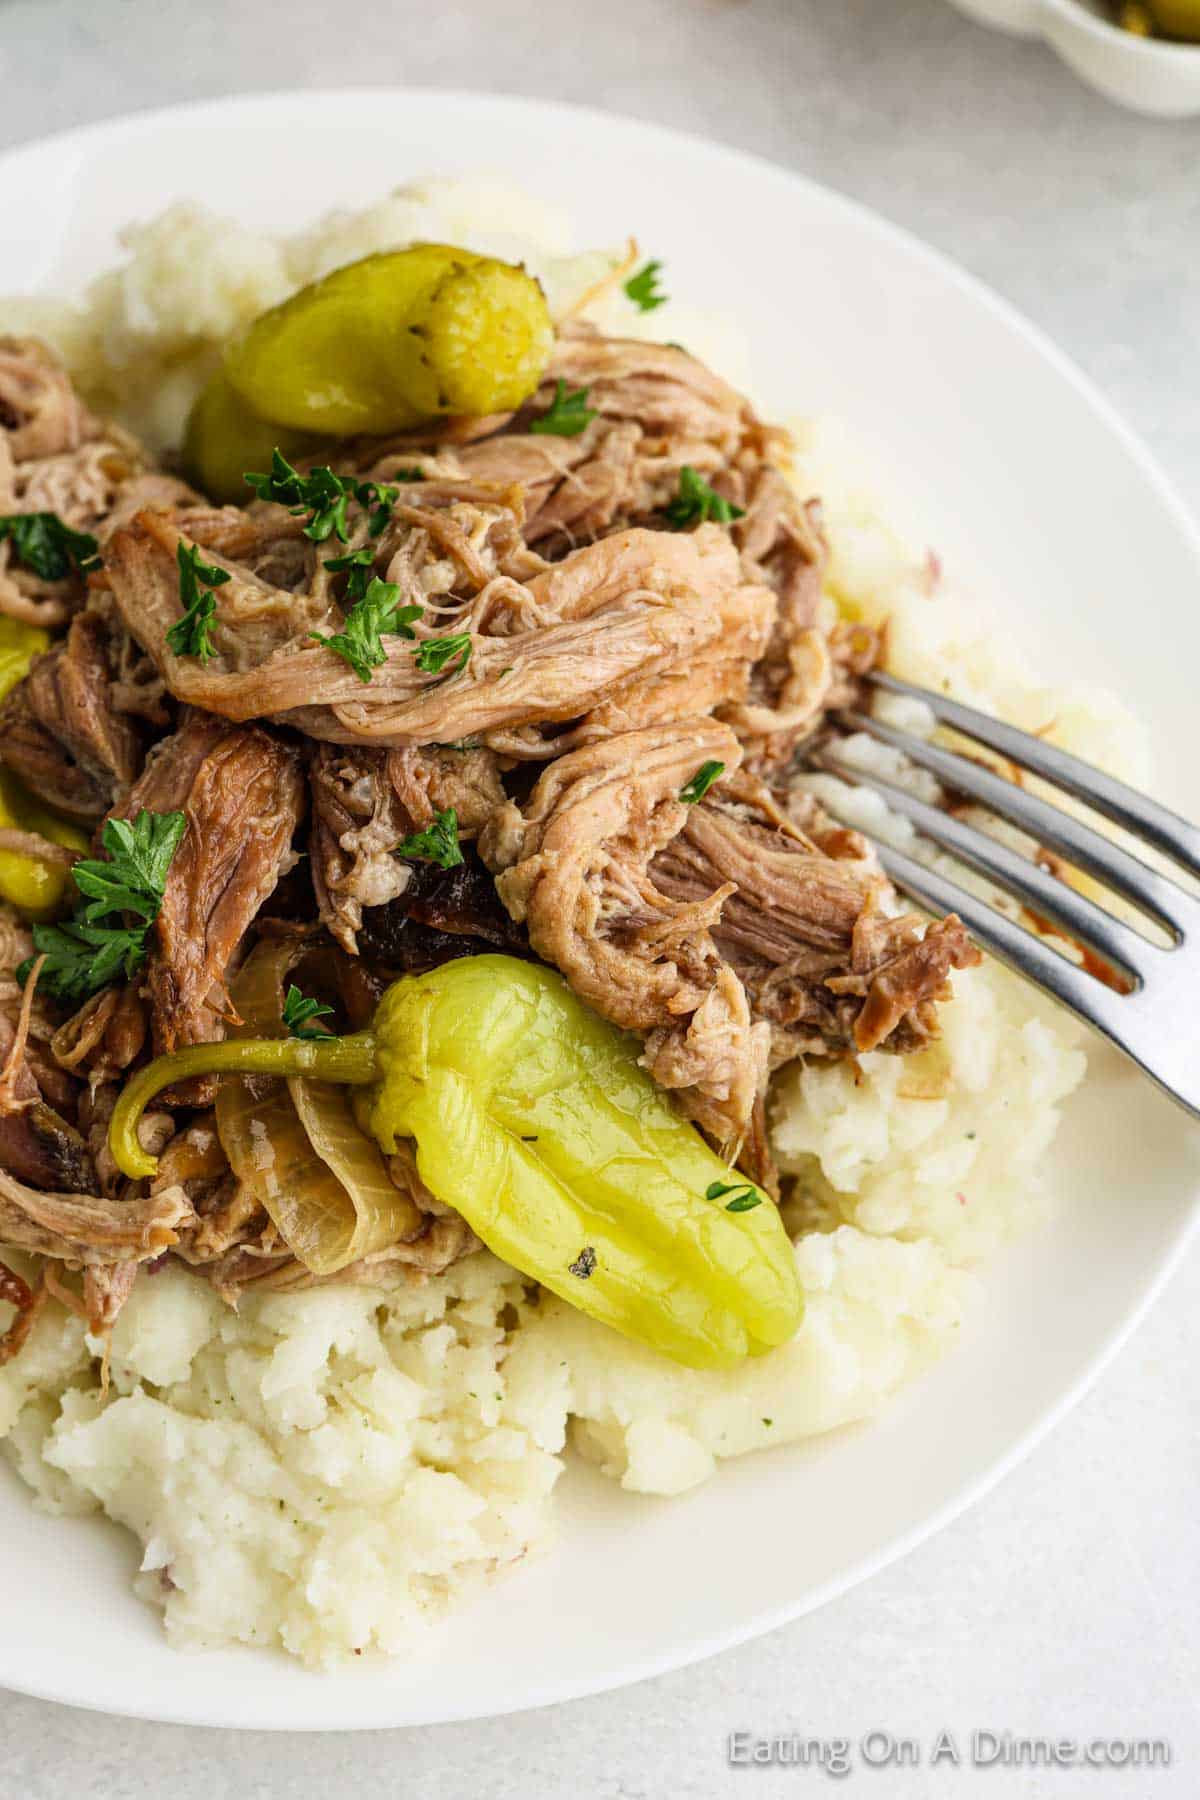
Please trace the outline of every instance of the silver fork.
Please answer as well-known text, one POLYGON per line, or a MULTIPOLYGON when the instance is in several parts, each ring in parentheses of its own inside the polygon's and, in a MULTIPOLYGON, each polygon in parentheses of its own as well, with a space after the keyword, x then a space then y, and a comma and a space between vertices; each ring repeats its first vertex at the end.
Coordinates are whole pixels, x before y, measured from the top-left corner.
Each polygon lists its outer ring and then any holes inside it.
MULTIPOLYGON (((967 757, 910 735, 860 711, 839 712, 838 723, 899 749, 908 759, 1094 877, 1159 924, 1172 941, 1157 945, 1028 858, 876 774, 849 763, 832 741, 812 754, 811 763, 848 781, 874 790, 929 838, 1054 924, 1118 973, 1128 990, 1123 993, 1053 949, 1049 943, 948 878, 888 845, 877 846, 882 863, 896 885, 935 915, 956 912, 983 946, 1052 995, 1110 1040, 1175 1100, 1200 1117, 1200 966, 1194 953, 1200 934, 1200 898, 1086 824, 967 757)), ((1194 876, 1200 877, 1200 830, 1166 808, 1084 761, 971 707, 882 673, 869 678, 879 689, 925 702, 939 721, 1082 801, 1194 876)))

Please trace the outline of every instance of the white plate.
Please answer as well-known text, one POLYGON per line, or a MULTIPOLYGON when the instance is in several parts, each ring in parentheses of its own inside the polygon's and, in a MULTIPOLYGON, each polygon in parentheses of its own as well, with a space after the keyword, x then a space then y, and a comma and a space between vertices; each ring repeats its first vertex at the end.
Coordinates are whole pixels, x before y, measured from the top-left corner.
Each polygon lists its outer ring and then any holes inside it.
MULTIPOLYGON (((756 386, 774 395, 776 411, 836 410, 875 442, 889 483, 901 470, 913 510, 1005 636, 1029 641, 1046 676, 1082 675, 1121 689, 1154 724, 1168 797, 1200 814, 1195 763, 1195 670, 1200 664, 1200 541, 1150 459, 1068 362, 991 294, 912 240, 845 200, 752 158, 639 123, 522 100, 377 91, 239 99, 158 113, 64 136, 0 159, 0 289, 71 286, 112 258, 114 228, 179 196, 198 196, 245 219, 292 224, 333 202, 365 201, 391 180, 492 166, 572 210, 585 243, 616 243, 631 231, 668 266, 672 290, 743 318, 754 342, 756 386)), ((1055 1223, 989 1270, 985 1301, 961 1348, 871 1427, 741 1461, 681 1502, 633 1499, 581 1468, 563 1482, 558 1548, 501 1583, 447 1630, 432 1658, 317 1677, 280 1658, 240 1651, 182 1658, 166 1649, 157 1616, 131 1598, 132 1540, 102 1525, 40 1517, 14 1478, 0 1484, 0 1683, 62 1701, 162 1719, 279 1729, 357 1728, 493 1714, 599 1690, 694 1660, 799 1615, 872 1573, 952 1517, 1022 1456, 1095 1375, 1164 1278, 1198 1213, 1200 1134, 1145 1083, 1098 1049, 1093 1080, 1070 1112, 1054 1165, 1063 1203, 1055 1223)))

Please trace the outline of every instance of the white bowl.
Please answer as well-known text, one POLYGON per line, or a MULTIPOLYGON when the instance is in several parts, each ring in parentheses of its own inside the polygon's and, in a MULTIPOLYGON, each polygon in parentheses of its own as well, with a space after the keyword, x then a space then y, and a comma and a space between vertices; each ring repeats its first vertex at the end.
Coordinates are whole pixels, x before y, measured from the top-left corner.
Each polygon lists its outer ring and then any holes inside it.
POLYGON ((1200 46, 1139 37, 1115 26, 1098 0, 951 0, 960 11, 981 22, 1019 35, 1044 37, 1082 80, 1115 102, 1136 111, 1163 117, 1184 117, 1200 113, 1200 46))
MULTIPOLYGON (((743 321, 751 336, 754 386, 780 412, 837 411, 863 440, 916 532, 929 532, 956 576, 972 578, 974 611, 1011 642, 1030 644, 1047 682, 1076 677, 1118 687, 1150 723, 1159 745, 1164 798, 1200 816, 1194 673, 1200 662, 1200 537, 1147 455, 1063 355, 975 281, 860 207, 756 159, 641 123, 511 98, 375 91, 230 99, 96 126, 0 157, 0 288, 69 289, 113 259, 117 226, 190 194, 259 226, 292 227, 333 203, 364 204, 389 183, 431 171, 497 170, 571 210, 583 243, 615 244, 636 232, 646 254, 663 258, 673 292, 743 321)), ((632 1497, 580 1466, 564 1482, 557 1547, 511 1575, 451 1625, 431 1659, 313 1675, 279 1656, 235 1650, 183 1657, 167 1649, 158 1617, 131 1596, 132 1540, 105 1524, 38 1515, 16 1477, 0 1477, 0 1683, 58 1700, 163 1719, 290 1730, 384 1726, 503 1712, 595 1691, 696 1659, 794 1617, 870 1574, 952 1517, 1012 1465, 1083 1391, 1158 1288, 1200 1215, 1200 1132, 1116 1056, 1097 1048, 1094 1071, 1071 1107, 1051 1165, 1060 1205, 1055 1220, 986 1270, 985 1294, 960 1347, 869 1427, 728 1464, 714 1481, 675 1503, 632 1497)), ((1119 1480, 1124 1446, 1114 1441, 1108 1478, 1119 1480)), ((1071 1555, 1070 1519, 1062 1520, 1062 1555, 1071 1555)))

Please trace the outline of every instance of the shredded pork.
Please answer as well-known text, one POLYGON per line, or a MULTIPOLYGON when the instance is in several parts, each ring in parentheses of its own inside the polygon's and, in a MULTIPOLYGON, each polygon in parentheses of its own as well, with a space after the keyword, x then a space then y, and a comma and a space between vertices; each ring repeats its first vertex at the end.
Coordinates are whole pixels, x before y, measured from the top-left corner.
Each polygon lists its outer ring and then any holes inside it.
MULTIPOLYGON (((254 943, 287 934, 336 1002, 336 1029, 360 1029, 389 979, 496 949, 550 963, 599 1014, 642 1038, 644 1066, 727 1157, 765 1186, 774 1183, 765 1105, 769 1075, 787 1061, 916 1048, 934 1035, 949 973, 976 958, 957 920, 930 926, 902 911, 865 841, 831 823, 791 781, 795 754, 881 653, 877 633, 839 620, 823 588, 827 551, 818 501, 801 502, 787 474, 787 442, 732 388, 679 347, 623 340, 564 327, 540 391, 517 414, 340 446, 334 466, 397 490, 381 517, 351 507, 342 539, 313 541, 303 515, 262 500, 214 507, 86 408, 55 359, 33 342, 0 339, 0 514, 48 511, 99 540, 102 568, 48 583, 0 540, 0 612, 60 631, 0 708, 0 759, 38 801, 97 834, 106 818, 181 811, 187 821, 139 972, 71 1005, 24 991, 11 973, 31 949, 27 930, 0 911, 0 1242, 39 1259, 40 1279, 0 1265, 0 1296, 15 1307, 0 1359, 18 1350, 49 1292, 107 1332, 144 1264, 172 1253, 234 1304, 249 1289, 290 1290, 317 1282, 224 1156, 209 1077, 165 1094, 142 1135, 162 1156, 154 1184, 126 1182, 108 1151, 108 1122, 123 1080, 152 1053, 220 1038, 235 1021, 229 984, 254 943), (336 559, 350 556, 416 611, 403 632, 385 633, 369 680, 320 640, 345 630, 352 603, 336 559), (179 653, 168 637, 182 615, 180 554, 218 568, 210 656, 179 653), (560 382, 584 390, 594 417, 573 437, 530 432, 560 382), (676 517, 685 470, 728 505, 709 519, 676 517), (452 830, 456 850, 440 868, 421 834, 452 830), (461 649, 424 669, 415 651, 451 636, 461 649)), ((338 1273, 337 1280, 421 1279, 478 1247, 463 1219, 428 1193, 403 1151, 388 1172, 423 1220, 414 1235, 338 1273)), ((37 850, 39 838, 11 830, 1 849, 37 850)))

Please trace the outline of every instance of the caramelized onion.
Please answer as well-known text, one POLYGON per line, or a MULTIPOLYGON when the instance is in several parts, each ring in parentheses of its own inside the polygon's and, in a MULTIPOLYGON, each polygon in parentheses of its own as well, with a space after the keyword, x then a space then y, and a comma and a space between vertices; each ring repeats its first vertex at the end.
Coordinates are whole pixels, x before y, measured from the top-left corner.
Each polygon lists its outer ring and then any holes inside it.
MULTIPOLYGON (((293 1254, 317 1275, 330 1275, 365 1255, 414 1234, 422 1219, 413 1201, 390 1181, 380 1149, 357 1126, 344 1090, 329 1083, 256 1077, 222 1080, 216 1103, 217 1128, 231 1167, 263 1205, 293 1254)), ((242 1021, 235 1036, 281 1036, 283 992, 288 973, 309 949, 303 938, 261 943, 247 960, 231 988, 231 999, 242 1021)))

